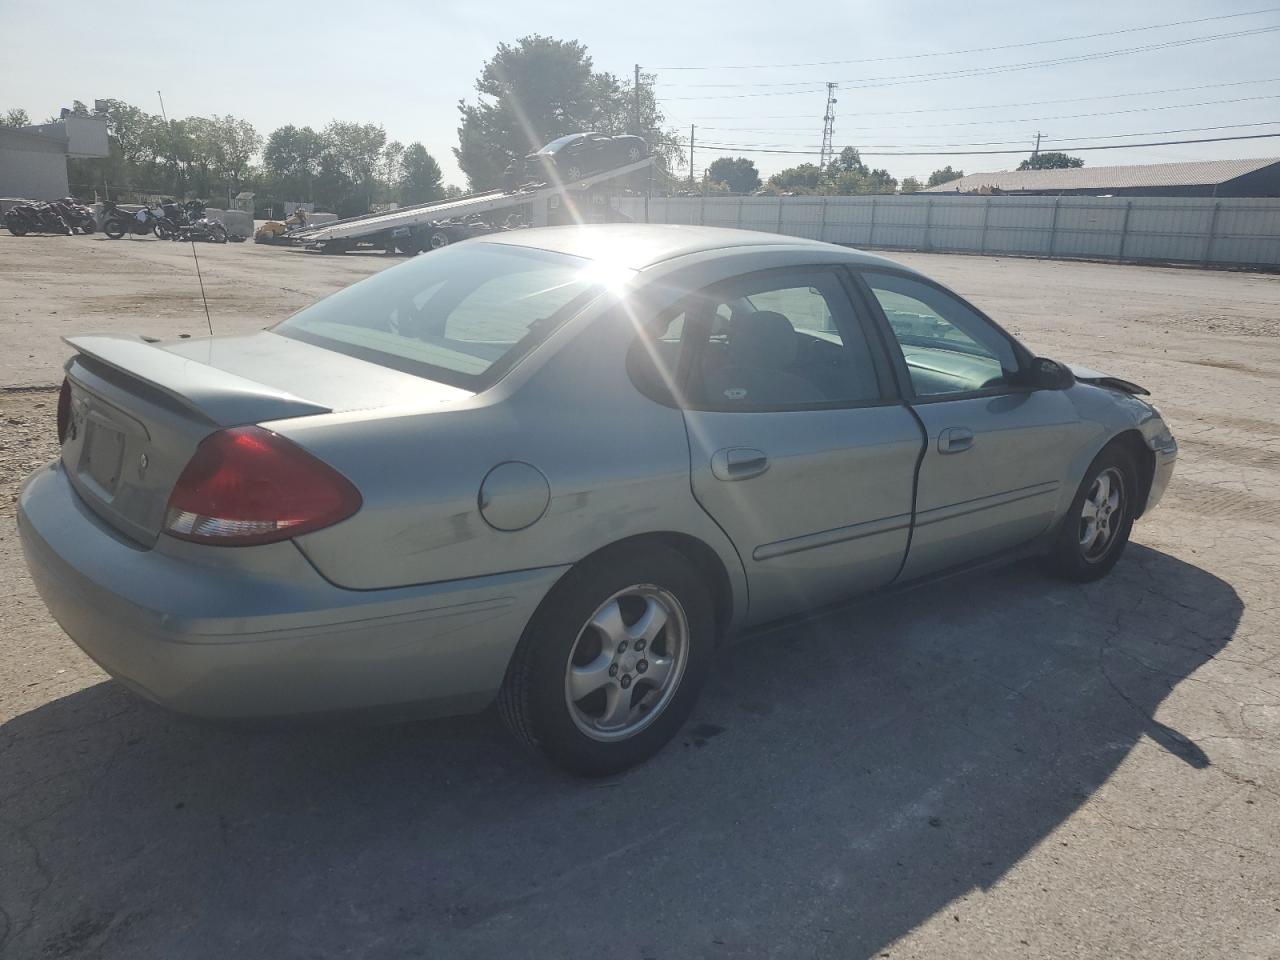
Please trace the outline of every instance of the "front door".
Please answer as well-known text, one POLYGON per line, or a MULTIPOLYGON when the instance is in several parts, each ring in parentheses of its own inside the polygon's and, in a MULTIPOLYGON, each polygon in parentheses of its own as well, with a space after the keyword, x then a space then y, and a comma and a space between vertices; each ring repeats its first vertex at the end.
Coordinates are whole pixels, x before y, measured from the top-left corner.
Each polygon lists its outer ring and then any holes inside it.
POLYGON ((824 268, 788 268, 757 273, 718 284, 687 302, 667 329, 665 340, 680 339, 693 494, 734 542, 748 574, 750 621, 760 622, 795 613, 886 584, 895 577, 906 555, 912 505, 912 481, 923 438, 917 420, 895 395, 886 354, 873 352, 864 318, 858 316, 841 271, 824 268))
POLYGON ((897 273, 865 271, 862 275, 876 307, 882 311, 884 327, 900 352, 895 358, 910 386, 912 407, 924 425, 927 439, 917 482, 916 511, 910 551, 900 579, 910 579, 1020 545, 1045 532, 1052 523, 1070 461, 1080 447, 1085 429, 1067 395, 1063 391, 1026 389, 1017 385, 1019 369, 1027 360, 1005 332, 959 298, 920 278, 897 273))

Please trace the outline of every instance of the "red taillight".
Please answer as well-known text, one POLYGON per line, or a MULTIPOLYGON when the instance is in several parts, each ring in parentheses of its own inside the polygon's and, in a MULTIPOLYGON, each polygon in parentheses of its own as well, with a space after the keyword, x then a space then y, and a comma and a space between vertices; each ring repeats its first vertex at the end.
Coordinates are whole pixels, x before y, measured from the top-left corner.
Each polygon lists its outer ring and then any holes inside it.
POLYGON ((247 545, 275 542, 329 526, 356 513, 363 501, 355 487, 340 473, 282 437, 258 427, 248 426, 219 431, 203 440, 175 485, 166 510, 165 531, 173 536, 202 543, 228 545, 247 545))
POLYGON ((62 444, 65 440, 69 431, 71 415, 71 391, 69 379, 64 378, 60 391, 57 404, 57 434, 59 443, 62 444))

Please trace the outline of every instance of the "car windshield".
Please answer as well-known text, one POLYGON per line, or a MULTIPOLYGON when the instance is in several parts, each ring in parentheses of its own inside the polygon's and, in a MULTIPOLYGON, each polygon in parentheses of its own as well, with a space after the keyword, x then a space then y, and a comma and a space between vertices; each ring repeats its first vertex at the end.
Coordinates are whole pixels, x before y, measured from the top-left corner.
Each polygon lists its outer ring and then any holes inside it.
POLYGON ((604 289, 593 261, 556 253, 491 243, 470 243, 431 252, 353 285, 301 311, 274 327, 273 332, 372 362, 472 390, 488 388, 564 321, 604 289))
POLYGON ((538 154, 545 154, 554 152, 559 149, 582 136, 582 134, 572 134, 558 138, 549 142, 536 152, 538 154))

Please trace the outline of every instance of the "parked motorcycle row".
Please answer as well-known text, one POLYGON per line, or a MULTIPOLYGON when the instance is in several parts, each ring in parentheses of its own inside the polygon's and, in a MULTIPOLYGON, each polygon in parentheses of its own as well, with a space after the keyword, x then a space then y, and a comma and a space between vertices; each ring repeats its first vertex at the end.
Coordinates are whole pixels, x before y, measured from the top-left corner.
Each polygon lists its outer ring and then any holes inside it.
MULTIPOLYGON (((135 213, 123 210, 110 200, 103 204, 102 230, 112 240, 128 236, 154 236, 163 240, 226 243, 230 237, 222 221, 207 216, 205 204, 197 199, 183 203, 167 200, 157 206, 145 205, 135 213)), ((92 210, 74 197, 67 197, 56 201, 20 203, 10 208, 3 214, 3 225, 16 237, 31 233, 47 233, 69 235, 76 233, 90 234, 96 231, 98 223, 92 210)))
POLYGON ((157 209, 146 205, 133 214, 121 210, 112 202, 104 203, 103 231, 109 239, 119 239, 127 235, 153 235, 162 240, 227 243, 228 233, 221 221, 205 216, 205 204, 197 199, 181 204, 173 200, 165 200, 157 209))
POLYGON ((4 213, 4 225, 14 236, 22 236, 31 233, 49 233, 71 235, 76 232, 88 234, 96 230, 97 225, 92 211, 72 196, 55 201, 17 204, 4 213))

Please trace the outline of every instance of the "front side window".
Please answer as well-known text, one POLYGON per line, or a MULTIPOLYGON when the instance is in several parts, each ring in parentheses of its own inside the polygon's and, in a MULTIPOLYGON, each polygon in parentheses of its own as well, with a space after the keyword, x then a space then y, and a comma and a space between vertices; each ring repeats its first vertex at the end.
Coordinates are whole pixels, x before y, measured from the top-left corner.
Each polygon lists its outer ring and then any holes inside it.
POLYGON ((1011 385, 1018 372, 1017 356, 1009 339, 982 316, 958 299, 929 284, 902 275, 865 272, 863 277, 883 311, 904 358, 915 394, 919 396, 936 396, 1002 388, 1011 385))
POLYGON ((600 277, 589 260, 538 250, 487 243, 446 247, 369 277, 303 310, 273 328, 275 333, 468 389, 483 390, 544 339, 568 317, 602 290, 600 277))
POLYGON ((740 277, 693 295, 659 321, 651 339, 644 340, 643 363, 633 365, 633 376, 678 391, 690 406, 723 410, 764 410, 861 404, 881 400, 881 386, 866 338, 839 279, 829 271, 786 269, 740 277))

